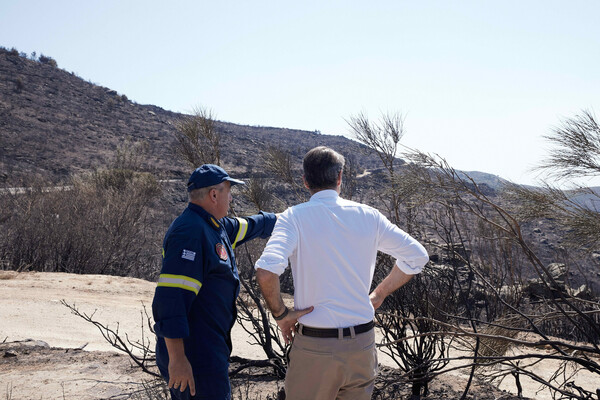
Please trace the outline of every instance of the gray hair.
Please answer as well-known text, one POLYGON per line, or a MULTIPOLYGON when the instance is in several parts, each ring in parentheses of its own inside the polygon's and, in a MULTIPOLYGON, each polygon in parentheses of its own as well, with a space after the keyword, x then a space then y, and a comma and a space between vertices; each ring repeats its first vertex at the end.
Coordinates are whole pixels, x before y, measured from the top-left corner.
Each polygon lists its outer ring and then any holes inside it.
POLYGON ((345 160, 343 156, 332 149, 324 146, 320 146, 312 149, 305 155, 303 162, 304 177, 310 189, 312 190, 335 189, 337 185, 337 179, 340 172, 344 169, 345 160))
POLYGON ((215 185, 192 190, 192 191, 188 192, 188 198, 190 202, 198 202, 204 199, 212 189, 220 190, 222 188, 223 182, 220 183, 216 185, 215 185))

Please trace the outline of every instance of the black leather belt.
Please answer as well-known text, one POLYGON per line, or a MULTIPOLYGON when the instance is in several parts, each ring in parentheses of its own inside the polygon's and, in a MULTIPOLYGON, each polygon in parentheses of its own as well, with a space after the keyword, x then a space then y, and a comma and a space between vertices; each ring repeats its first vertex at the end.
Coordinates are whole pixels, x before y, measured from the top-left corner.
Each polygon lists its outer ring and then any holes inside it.
MULTIPOLYGON (((300 331, 302 335, 311 337, 330 338, 337 338, 339 334, 339 330, 336 328, 315 328, 304 326, 302 326, 300 331)), ((353 327, 355 334, 365 333, 371 330, 374 326, 374 321, 369 322, 364 324, 358 325, 353 327)), ((351 336, 350 328, 343 328, 343 336, 351 336)))

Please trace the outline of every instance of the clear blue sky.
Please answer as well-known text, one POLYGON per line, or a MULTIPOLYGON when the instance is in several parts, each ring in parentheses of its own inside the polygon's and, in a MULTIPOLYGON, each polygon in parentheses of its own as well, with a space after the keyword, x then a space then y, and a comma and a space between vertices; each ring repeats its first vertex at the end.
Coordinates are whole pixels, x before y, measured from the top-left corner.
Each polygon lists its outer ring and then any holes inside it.
MULTIPOLYGON (((153 104, 169 110, 189 113, 196 105, 211 108, 220 120, 244 124, 315 130, 328 134, 350 135, 345 118, 363 111, 376 120, 382 112, 401 112, 406 115, 404 144, 428 152, 438 153, 458 169, 489 172, 520 183, 534 183, 536 175, 527 171, 545 156, 548 144, 541 138, 563 119, 588 109, 600 114, 600 1, 580 1, 348 1, 129 1, 125 0, 47 1, 0 0, 0 45, 29 53, 34 51, 55 58, 60 68, 76 73, 83 78, 118 91, 141 104, 153 104)), ((590 184, 600 185, 600 178, 590 184)))

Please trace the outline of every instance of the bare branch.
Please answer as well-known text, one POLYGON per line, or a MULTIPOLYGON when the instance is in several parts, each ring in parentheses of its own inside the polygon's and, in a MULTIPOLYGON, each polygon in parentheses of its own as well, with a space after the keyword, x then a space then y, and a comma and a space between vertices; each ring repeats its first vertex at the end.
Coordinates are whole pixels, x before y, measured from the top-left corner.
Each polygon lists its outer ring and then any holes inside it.
POLYGON ((221 136, 216 127, 215 117, 212 111, 208 109, 200 107, 195 109, 192 115, 184 117, 176 126, 175 137, 176 141, 173 148, 174 153, 184 161, 192 168, 196 168, 204 163, 220 164, 220 142, 221 136))
POLYGON ((548 135, 544 137, 557 147, 552 149, 548 159, 541 164, 537 169, 547 173, 551 177, 562 179, 600 175, 600 128, 592 112, 585 110, 579 115, 566 119, 548 135))
POLYGON ((161 378, 160 374, 151 370, 151 369, 155 364, 156 360, 154 356, 154 352, 149 348, 147 343, 136 342, 134 347, 128 338, 124 339, 120 336, 118 327, 114 330, 93 319, 95 311, 90 315, 86 313, 80 312, 76 306, 69 304, 63 299, 60 303, 70 309, 72 313, 97 327, 106 341, 114 348, 128 355, 133 362, 144 372, 156 378, 161 378), (143 349, 142 357, 133 353, 134 348, 143 349))

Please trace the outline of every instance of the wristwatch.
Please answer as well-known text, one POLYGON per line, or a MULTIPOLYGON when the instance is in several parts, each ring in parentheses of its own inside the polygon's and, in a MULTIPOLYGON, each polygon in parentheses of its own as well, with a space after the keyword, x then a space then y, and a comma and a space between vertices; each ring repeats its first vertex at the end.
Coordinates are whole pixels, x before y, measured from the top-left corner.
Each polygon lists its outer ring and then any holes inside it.
POLYGON ((277 321, 281 320, 287 316, 289 312, 289 311, 288 307, 285 307, 285 309, 282 314, 281 314, 278 316, 276 316, 272 314, 274 319, 277 321))

